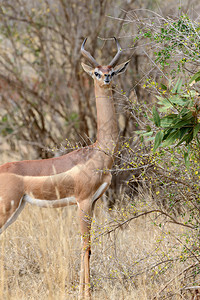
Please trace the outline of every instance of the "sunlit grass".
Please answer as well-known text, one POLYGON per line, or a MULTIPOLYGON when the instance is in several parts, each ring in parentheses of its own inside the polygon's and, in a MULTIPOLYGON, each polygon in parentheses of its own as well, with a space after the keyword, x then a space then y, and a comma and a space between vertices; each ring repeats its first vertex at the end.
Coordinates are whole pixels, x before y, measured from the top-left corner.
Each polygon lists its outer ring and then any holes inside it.
MULTIPOLYGON (((77 219, 76 207, 68 207, 64 209, 41 209, 27 205, 16 222, 7 229, 1 236, 1 244, 0 249, 1 253, 0 268, 1 275, 0 294, 0 299, 78 299, 79 274, 80 268, 80 234, 77 219)), ((93 224, 91 267, 92 293, 94 299, 150 299, 159 293, 168 281, 184 268, 184 264, 177 263, 175 269, 173 265, 161 273, 159 267, 152 267, 162 260, 163 253, 167 254, 175 243, 174 238, 169 235, 164 237, 162 230, 154 225, 150 216, 141 218, 131 222, 125 227, 109 234, 102 235, 103 231, 108 227, 109 221, 121 213, 118 209, 110 215, 103 210, 103 206, 99 200, 96 208, 96 212, 93 224)), ((171 292, 181 288, 179 280, 175 278, 173 285, 168 286, 171 292)), ((171 232, 178 229, 169 225, 171 232)))

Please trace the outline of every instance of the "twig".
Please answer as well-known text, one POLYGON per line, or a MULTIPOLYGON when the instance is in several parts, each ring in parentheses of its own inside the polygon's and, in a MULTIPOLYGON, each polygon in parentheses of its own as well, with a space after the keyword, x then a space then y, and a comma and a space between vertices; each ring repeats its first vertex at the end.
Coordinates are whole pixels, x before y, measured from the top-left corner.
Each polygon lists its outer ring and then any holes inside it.
POLYGON ((171 283, 172 282, 178 277, 183 274, 183 273, 187 271, 191 268, 194 267, 200 263, 198 262, 193 265, 191 265, 183 270, 178 274, 171 279, 164 287, 165 288, 163 288, 157 293, 158 294, 151 299, 154 300, 168 287, 171 283))
POLYGON ((144 212, 136 216, 134 216, 123 222, 116 224, 118 225, 113 225, 114 228, 111 229, 106 231, 106 232, 101 233, 97 236, 95 237, 96 239, 101 236, 104 235, 109 234, 119 228, 133 220, 143 216, 145 216, 149 214, 155 213, 159 213, 166 216, 167 217, 171 219, 174 224, 186 227, 191 229, 195 229, 194 226, 193 226, 179 222, 176 220, 171 216, 165 212, 158 209, 155 209, 150 211, 144 212))

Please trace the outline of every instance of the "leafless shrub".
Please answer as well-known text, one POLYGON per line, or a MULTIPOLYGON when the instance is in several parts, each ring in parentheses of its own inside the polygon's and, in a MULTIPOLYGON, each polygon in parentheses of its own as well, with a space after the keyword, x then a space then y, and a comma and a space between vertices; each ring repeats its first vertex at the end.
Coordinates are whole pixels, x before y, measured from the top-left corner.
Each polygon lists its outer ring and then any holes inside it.
MULTIPOLYGON (((0 68, 1 123, 0 123, 2 142, 7 141, 13 151, 18 151, 18 140, 21 144, 29 145, 29 149, 35 151, 34 157, 48 157, 55 154, 43 150, 47 148, 51 149, 60 148, 60 144, 65 142, 66 138, 72 142, 81 140, 82 144, 88 143, 88 137, 93 140, 95 136, 96 118, 95 113, 92 81, 83 72, 80 65, 80 47, 84 37, 89 37, 89 46, 93 55, 103 62, 112 55, 115 50, 113 43, 104 39, 111 39, 115 35, 122 38, 123 47, 127 49, 127 41, 123 38, 124 32, 124 18, 134 1, 128 1, 123 6, 123 10, 118 9, 116 3, 103 0, 98 2, 78 1, 71 0, 67 1, 62 0, 52 1, 19 1, 2 1, 0 12, 1 17, 0 32, 1 41, 0 68), (120 22, 115 22, 108 17, 113 8, 119 13, 120 22)), ((21 158, 31 158, 30 154, 21 150, 21 158)), ((121 88, 128 87, 124 81, 121 88)), ((131 71, 133 75, 136 71, 131 71)))

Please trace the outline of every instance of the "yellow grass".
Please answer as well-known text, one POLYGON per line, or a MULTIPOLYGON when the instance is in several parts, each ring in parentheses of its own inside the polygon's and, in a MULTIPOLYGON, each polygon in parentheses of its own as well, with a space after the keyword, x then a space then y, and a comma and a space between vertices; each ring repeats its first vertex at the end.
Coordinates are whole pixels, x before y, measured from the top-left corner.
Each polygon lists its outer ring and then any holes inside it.
MULTIPOLYGON (((17 221, 13 224, 1 235, 0 256, 0 299, 38 299, 77 299, 78 292, 80 261, 80 237, 79 228, 76 216, 76 207, 69 207, 62 209, 41 209, 27 204, 17 221)), ((111 218, 115 219, 119 214, 123 215, 125 210, 107 215, 100 200, 96 206, 96 215, 93 223, 91 267, 92 289, 93 299, 110 299, 114 300, 129 299, 153 299, 171 278, 176 278, 167 289, 173 292, 180 291, 181 287, 179 280, 176 276, 185 266, 180 264, 168 270, 162 275, 156 279, 156 268, 152 270, 146 270, 151 266, 165 253, 170 249, 175 242, 170 234, 166 236, 159 228, 154 226, 150 217, 140 218, 130 223, 124 228, 108 235, 101 235, 111 218)), ((165 230, 173 230, 173 226, 169 225, 165 230)), ((182 299, 178 297, 172 299, 182 299)), ((154 299, 163 299, 158 297, 154 299)))

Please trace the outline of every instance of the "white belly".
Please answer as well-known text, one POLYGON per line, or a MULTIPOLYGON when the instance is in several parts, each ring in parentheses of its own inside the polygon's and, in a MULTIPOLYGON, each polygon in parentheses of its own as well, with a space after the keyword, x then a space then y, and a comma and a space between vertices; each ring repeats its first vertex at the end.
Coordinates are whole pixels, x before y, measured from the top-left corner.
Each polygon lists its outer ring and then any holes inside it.
POLYGON ((33 205, 35 205, 39 207, 50 208, 56 208, 70 205, 74 205, 77 204, 76 199, 75 197, 69 197, 56 200, 44 200, 32 198, 32 197, 26 194, 23 199, 24 201, 33 205))

